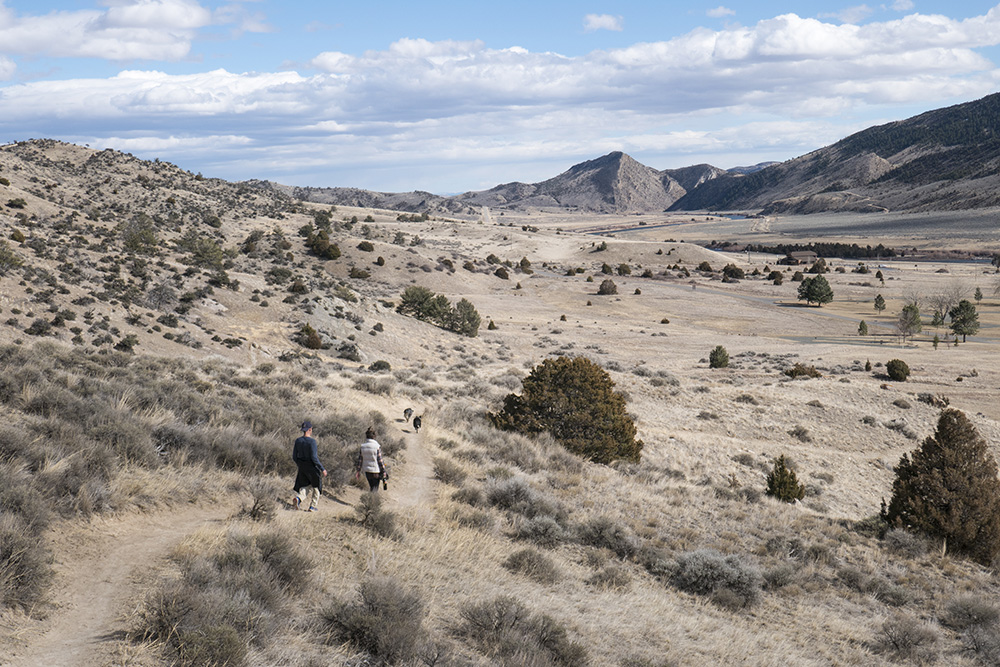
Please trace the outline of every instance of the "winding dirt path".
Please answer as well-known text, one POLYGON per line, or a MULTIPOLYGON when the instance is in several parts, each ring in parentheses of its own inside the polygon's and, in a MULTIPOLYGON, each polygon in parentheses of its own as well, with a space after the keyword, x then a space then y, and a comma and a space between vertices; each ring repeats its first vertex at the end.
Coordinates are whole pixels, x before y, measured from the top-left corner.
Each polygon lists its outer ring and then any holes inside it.
POLYGON ((225 522, 230 508, 215 506, 189 506, 148 514, 96 520, 71 534, 55 536, 55 580, 51 595, 55 607, 44 620, 27 629, 15 648, 8 647, 0 658, 3 667, 71 666, 90 667, 106 664, 114 639, 122 637, 125 630, 124 607, 142 587, 138 579, 164 560, 172 548, 202 526, 225 522))

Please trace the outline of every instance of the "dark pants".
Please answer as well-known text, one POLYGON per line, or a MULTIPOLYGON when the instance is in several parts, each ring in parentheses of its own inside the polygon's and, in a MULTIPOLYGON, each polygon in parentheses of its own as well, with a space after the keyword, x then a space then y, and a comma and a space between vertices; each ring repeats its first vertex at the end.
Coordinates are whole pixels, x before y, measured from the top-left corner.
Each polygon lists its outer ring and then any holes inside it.
POLYGON ((365 475, 368 482, 370 486, 370 492, 377 492, 381 478, 381 473, 366 472, 365 475))
POLYGON ((318 489, 321 493, 322 489, 322 478, 321 471, 317 469, 311 461, 303 462, 299 461, 295 461, 298 471, 294 484, 294 490, 298 493, 300 489, 309 486, 318 489))

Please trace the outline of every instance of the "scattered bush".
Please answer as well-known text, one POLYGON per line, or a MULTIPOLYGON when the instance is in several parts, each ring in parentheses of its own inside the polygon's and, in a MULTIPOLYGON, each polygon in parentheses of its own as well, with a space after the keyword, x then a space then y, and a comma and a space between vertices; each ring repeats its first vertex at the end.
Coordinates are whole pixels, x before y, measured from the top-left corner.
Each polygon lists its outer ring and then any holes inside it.
POLYGON ((435 457, 433 461, 434 471, 435 478, 447 484, 461 487, 467 476, 467 472, 460 466, 448 459, 441 457, 435 457))
POLYGON ((551 558, 533 548, 525 548, 511 554, 504 562, 504 567, 512 572, 522 574, 539 583, 547 585, 555 583, 559 577, 558 571, 551 558))
POLYGON ((591 519, 577 527, 576 534, 577 541, 588 546, 607 549, 615 553, 619 558, 628 559, 633 558, 639 550, 640 542, 623 524, 607 516, 600 516, 591 519))
POLYGON ((547 615, 531 613, 524 605, 512 597, 502 596, 486 602, 466 604, 460 611, 462 621, 455 633, 472 642, 481 653, 501 667, 512 667, 524 665, 535 667, 557 666, 574 667, 588 664, 586 650, 580 645, 570 641, 564 627, 547 615))
POLYGON ((605 279, 599 287, 597 294, 600 295, 614 295, 618 293, 617 285, 610 279, 605 279))
POLYGON ((502 410, 487 415, 494 427, 531 435, 548 432, 570 451, 600 463, 610 463, 617 460, 639 462, 643 442, 635 439, 636 427, 625 409, 625 395, 614 391, 614 383, 605 370, 584 357, 559 357, 546 359, 522 380, 523 391, 521 395, 509 394, 505 397, 502 410))
POLYGON ((413 660, 426 634, 423 625, 425 606, 420 594, 389 578, 363 580, 358 589, 358 599, 355 603, 335 602, 322 611, 321 616, 327 635, 327 643, 333 644, 348 641, 384 664, 396 664, 413 660))
POLYGON ((994 626, 1000 619, 1000 609, 990 602, 973 595, 964 595, 954 599, 949 602, 941 619, 941 623, 947 627, 960 631, 977 626, 994 626))
POLYGON ((724 556, 714 549, 700 549, 695 551, 685 553, 678 557, 672 583, 681 590, 692 593, 710 596, 716 601, 728 607, 744 608, 755 604, 759 599, 763 579, 757 568, 735 555, 724 556))
POLYGON ((887 653, 897 660, 905 660, 920 663, 933 661, 938 634, 931 626, 925 624, 910 616, 902 614, 895 614, 883 622, 876 647, 879 652, 887 653))
POLYGON ((806 487, 798 482, 795 472, 787 466, 785 456, 781 455, 774 462, 773 468, 766 478, 767 483, 766 494, 784 502, 791 503, 803 499, 806 487))
POLYGON ((477 337, 481 318, 472 303, 463 298, 454 307, 444 295, 438 295, 426 288, 418 286, 409 286, 403 292, 400 303, 396 309, 399 313, 412 316, 440 327, 470 337, 477 337))
POLYGON ((20 608, 27 610, 40 601, 52 580, 53 574, 49 565, 50 557, 38 530, 21 517, 6 510, 13 490, 9 488, 0 493, 9 497, 0 498, 0 553, 0 608, 20 608))
POLYGON ((401 539, 402 534, 396 523, 396 516, 383 508, 382 497, 377 493, 363 493, 355 507, 357 518, 360 525, 379 536, 396 540, 401 539))
POLYGON ((904 361, 897 359, 892 359, 886 363, 886 371, 890 380, 898 382, 905 382, 910 374, 910 369, 904 361))
POLYGON ((727 351, 723 346, 718 345, 709 353, 709 364, 710 368, 724 368, 729 366, 729 356, 727 351))
POLYGON ((800 377, 818 378, 822 376, 820 372, 813 366, 807 366, 797 362, 793 367, 783 371, 783 374, 793 379, 800 377))

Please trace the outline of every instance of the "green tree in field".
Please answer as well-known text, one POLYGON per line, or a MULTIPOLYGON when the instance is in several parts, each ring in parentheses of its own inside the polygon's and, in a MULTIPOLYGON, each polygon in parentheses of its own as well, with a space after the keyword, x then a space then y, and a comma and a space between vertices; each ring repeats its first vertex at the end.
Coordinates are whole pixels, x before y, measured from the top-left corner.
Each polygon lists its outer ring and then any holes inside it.
POLYGON ((980 287, 977 286, 974 293, 974 298, 978 306, 981 302, 984 296, 980 287))
POLYGON ((874 304, 874 308, 877 313, 881 314, 886 308, 886 304, 884 299, 881 294, 880 294, 875 297, 874 304))
POLYGON ((784 502, 791 503, 804 497, 805 487, 798 482, 795 472, 787 466, 786 458, 781 454, 774 462, 772 470, 766 477, 766 494, 784 502))
POLYGON ((986 443, 962 411, 951 408, 942 411, 934 435, 927 438, 918 450, 903 455, 895 469, 891 501, 883 508, 882 516, 889 524, 943 540, 946 548, 969 557, 982 564, 989 565, 1000 555, 1000 481, 997 476, 997 465, 986 443))
POLYGON ((820 306, 833 300, 833 291, 825 277, 821 274, 814 277, 808 278, 804 278, 798 289, 798 300, 807 300, 807 304, 815 303, 820 306))
POLYGON ((980 324, 978 318, 978 314, 974 305, 967 300, 963 299, 953 308, 949 312, 949 316, 951 320, 950 328, 956 336, 961 335, 964 343, 967 335, 974 335, 979 332, 980 324))
POLYGON ((604 369, 585 358, 560 356, 547 359, 533 369, 522 382, 522 395, 509 394, 505 397, 502 409, 495 413, 488 413, 488 418, 496 428, 530 435, 548 432, 569 450, 596 462, 607 464, 619 460, 639 462, 643 442, 636 439, 636 427, 627 412, 624 395, 614 390, 614 383, 604 369))
POLYGON ((471 337, 477 337, 481 319, 473 304, 464 298, 453 307, 446 296, 436 294, 427 288, 414 285, 406 288, 401 296, 400 304, 396 308, 397 312, 428 322, 445 329, 471 337))
POLYGON ((861 320, 858 327, 858 336, 868 336, 869 332, 867 324, 865 320, 861 320))

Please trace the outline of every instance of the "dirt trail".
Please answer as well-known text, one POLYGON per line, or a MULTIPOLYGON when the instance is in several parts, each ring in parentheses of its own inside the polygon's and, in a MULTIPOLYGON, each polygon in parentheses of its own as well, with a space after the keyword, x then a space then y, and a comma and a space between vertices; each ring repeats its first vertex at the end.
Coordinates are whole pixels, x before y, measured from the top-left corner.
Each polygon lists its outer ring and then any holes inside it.
POLYGON ((190 506, 149 514, 96 520, 75 536, 57 536, 54 541, 67 543, 56 546, 55 581, 50 595, 56 607, 40 625, 39 630, 24 638, 25 645, 14 648, 10 655, 0 656, 0 662, 4 667, 67 666, 94 666, 105 664, 114 639, 120 637, 125 629, 123 618, 124 606, 137 592, 139 576, 147 573, 168 555, 173 547, 202 526, 226 521, 230 508, 215 506, 190 506))
MULTIPOLYGON (((90 523, 70 528, 53 536, 56 574, 51 596, 54 607, 43 621, 36 621, 20 633, 14 646, 0 647, 0 667, 68 666, 96 667, 110 663, 116 639, 120 639, 126 629, 124 618, 128 604, 136 598, 145 585, 142 579, 167 558, 173 548, 194 532, 207 525, 225 523, 234 508, 215 505, 205 506, 187 506, 151 514, 96 519, 90 523)), ((426 521, 431 520, 433 466, 424 442, 426 431, 418 434, 403 428, 407 443, 404 462, 393 471, 386 500, 411 516, 426 521)), ((326 505, 334 515, 350 511, 356 498, 352 492, 352 501, 326 505)))

